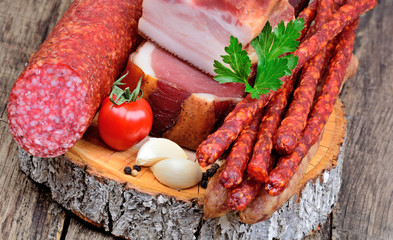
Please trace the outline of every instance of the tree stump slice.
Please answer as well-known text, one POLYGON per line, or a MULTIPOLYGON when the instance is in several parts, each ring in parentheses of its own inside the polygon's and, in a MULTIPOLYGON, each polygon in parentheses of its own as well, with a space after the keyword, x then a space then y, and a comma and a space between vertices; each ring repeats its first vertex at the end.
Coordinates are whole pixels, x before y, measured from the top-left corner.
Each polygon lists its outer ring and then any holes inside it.
MULTIPOLYGON (((326 125, 316 153, 313 157, 294 195, 271 216, 268 220, 251 225, 239 222, 237 213, 233 212, 219 218, 203 220, 203 202, 205 190, 198 186, 180 191, 168 188, 158 182, 148 168, 143 168, 136 178, 123 173, 124 167, 133 165, 140 144, 126 151, 116 152, 108 148, 99 138, 96 124, 92 124, 83 137, 73 148, 64 155, 54 158, 43 158, 33 157, 23 150, 19 148, 20 169, 35 181, 48 186, 51 190, 52 198, 64 207, 86 221, 110 232, 114 235, 130 239, 269 239, 277 238, 284 239, 300 239, 309 234, 321 224, 325 222, 337 199, 341 183, 341 173, 343 160, 345 129, 345 120, 341 102, 337 101, 335 108, 326 125)), ((188 151, 192 160, 195 156, 195 152, 188 151)))

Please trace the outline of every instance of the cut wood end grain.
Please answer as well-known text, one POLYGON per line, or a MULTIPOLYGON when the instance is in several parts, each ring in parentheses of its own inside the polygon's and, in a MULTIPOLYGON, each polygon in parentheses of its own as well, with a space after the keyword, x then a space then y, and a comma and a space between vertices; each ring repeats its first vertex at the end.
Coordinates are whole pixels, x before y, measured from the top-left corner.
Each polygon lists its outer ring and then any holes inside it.
MULTIPOLYGON (((319 149, 312 161, 314 166, 322 166, 316 170, 312 167, 308 173, 313 173, 312 177, 303 177, 305 184, 300 195, 296 193, 282 207, 271 216, 269 221, 264 221, 250 225, 239 222, 237 214, 233 212, 219 218, 203 220, 203 210, 201 204, 204 198, 204 189, 196 187, 179 191, 165 187, 156 180, 149 169, 145 168, 140 172, 136 178, 123 173, 123 167, 133 165, 137 152, 137 147, 121 152, 117 152, 110 149, 99 139, 96 124, 91 126, 81 141, 65 155, 54 158, 37 158, 20 149, 19 156, 21 169, 36 182, 44 184, 51 189, 52 198, 84 220, 97 226, 102 227, 116 236, 133 239, 143 236, 150 238, 158 237, 178 239, 180 235, 187 239, 194 238, 197 231, 199 240, 211 236, 233 236, 246 239, 256 234, 264 239, 294 237, 300 238, 315 229, 319 223, 325 221, 327 215, 336 201, 341 182, 342 154, 337 167, 326 171, 339 152, 339 146, 345 134, 345 122, 343 118, 342 105, 339 101, 326 127, 319 149), (318 179, 309 182, 307 181, 319 173, 323 175, 324 183, 318 179), (307 207, 307 211, 299 211, 299 206, 307 207), (332 156, 333 150, 329 151, 333 146, 336 151, 332 156)), ((193 152, 188 151, 189 157, 193 159, 193 152)))
MULTIPOLYGON (((129 189, 134 189, 144 193, 150 194, 155 196, 159 194, 167 195, 176 199, 188 202, 196 201, 200 204, 203 204, 205 190, 198 186, 178 191, 165 186, 157 181, 149 168, 143 167, 136 178, 123 172, 124 167, 134 165, 138 149, 142 143, 125 151, 116 151, 111 149, 102 142, 99 137, 97 126, 93 123, 87 131, 82 139, 70 150, 65 154, 70 161, 79 166, 84 166, 89 173, 99 179, 109 179, 115 181, 129 189)), ((303 185, 311 179, 317 178, 323 171, 332 167, 334 160, 337 156, 345 134, 345 121, 344 114, 342 110, 342 104, 339 100, 335 106, 334 111, 325 127, 325 131, 321 140, 319 149, 313 158, 304 176, 299 185, 299 192, 303 185)), ((195 152, 186 150, 191 159, 195 159, 195 152)))

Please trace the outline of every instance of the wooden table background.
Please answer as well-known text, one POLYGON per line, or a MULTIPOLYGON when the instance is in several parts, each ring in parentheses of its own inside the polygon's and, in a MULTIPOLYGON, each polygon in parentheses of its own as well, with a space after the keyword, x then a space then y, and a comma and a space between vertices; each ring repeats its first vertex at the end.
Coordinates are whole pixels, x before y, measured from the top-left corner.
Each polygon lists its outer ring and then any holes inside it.
MULTIPOLYGON (((393 88, 393 13, 393 0, 380 1, 377 8, 361 17, 355 48, 355 54, 359 59, 359 69, 356 77, 346 82, 341 95, 347 116, 347 143, 344 162, 343 181, 338 203, 327 221, 309 240, 326 239, 393 239, 393 159, 393 88)), ((15 80, 24 68, 29 56, 39 47, 71 2, 71 0, 0 0, 0 170, 0 239, 115 239, 110 235, 84 222, 70 212, 65 210, 51 199, 50 190, 32 181, 19 170, 17 151, 17 147, 8 130, 6 115, 6 108, 9 92, 15 80)))

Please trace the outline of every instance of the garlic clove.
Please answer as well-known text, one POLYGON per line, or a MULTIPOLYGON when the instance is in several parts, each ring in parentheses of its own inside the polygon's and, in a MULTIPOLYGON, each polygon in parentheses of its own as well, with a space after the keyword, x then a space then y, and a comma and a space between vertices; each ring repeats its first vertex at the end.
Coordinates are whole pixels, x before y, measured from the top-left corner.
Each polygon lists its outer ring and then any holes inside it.
POLYGON ((146 143, 142 145, 138 152, 136 160, 136 165, 145 166, 151 166, 160 161, 167 158, 188 158, 187 154, 184 151, 179 145, 172 141, 168 139, 162 138, 150 138, 146 143))
POLYGON ((151 167, 152 172, 159 182, 169 187, 176 189, 183 189, 191 187, 197 184, 201 181, 202 177, 202 171, 199 165, 195 162, 187 159, 181 158, 169 158, 160 161, 151 167))

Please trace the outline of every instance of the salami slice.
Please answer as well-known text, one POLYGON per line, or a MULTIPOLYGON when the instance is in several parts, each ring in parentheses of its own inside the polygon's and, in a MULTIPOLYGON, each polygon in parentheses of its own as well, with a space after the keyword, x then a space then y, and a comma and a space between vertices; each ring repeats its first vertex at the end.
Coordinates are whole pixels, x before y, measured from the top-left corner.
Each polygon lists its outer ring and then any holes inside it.
POLYGON ((26 68, 17 79, 10 93, 7 114, 10 131, 17 143, 30 154, 41 157, 54 157, 62 154, 72 147, 81 137, 86 130, 94 116, 101 102, 109 93, 113 82, 122 71, 137 35, 137 22, 141 14, 141 0, 75 0, 38 50, 31 59, 26 68))

